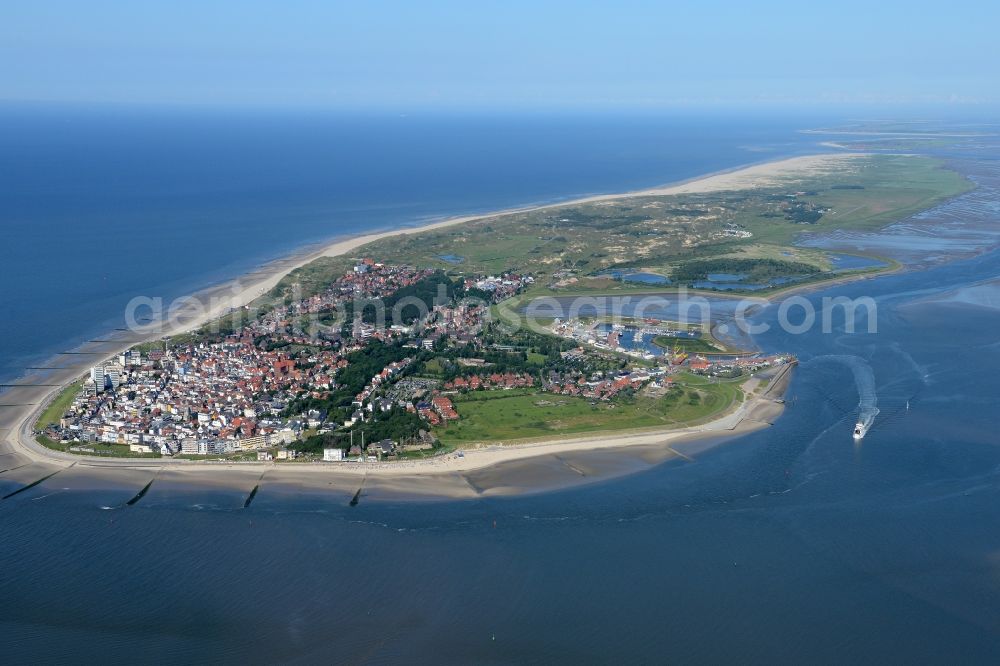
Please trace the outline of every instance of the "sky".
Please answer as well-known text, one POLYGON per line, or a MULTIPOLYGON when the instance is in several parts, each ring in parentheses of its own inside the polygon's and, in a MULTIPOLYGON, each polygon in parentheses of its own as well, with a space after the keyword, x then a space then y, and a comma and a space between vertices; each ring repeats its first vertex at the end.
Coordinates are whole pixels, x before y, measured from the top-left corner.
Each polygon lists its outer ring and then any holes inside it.
POLYGON ((392 2, 366 1, 130 0, 33 0, 0 4, 0 100, 406 110, 425 108, 643 108, 751 105, 917 104, 992 105, 1000 102, 1000 2, 843 1, 545 2, 473 0, 392 2))

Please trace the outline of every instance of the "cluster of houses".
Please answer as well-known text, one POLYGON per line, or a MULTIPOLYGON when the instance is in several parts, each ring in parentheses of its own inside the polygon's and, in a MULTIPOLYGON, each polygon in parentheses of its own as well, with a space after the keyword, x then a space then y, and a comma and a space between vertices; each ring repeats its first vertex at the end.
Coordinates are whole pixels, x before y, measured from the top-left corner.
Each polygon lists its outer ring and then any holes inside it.
POLYGON ((274 417, 299 388, 307 385, 315 390, 331 388, 333 372, 344 364, 343 358, 328 350, 317 350, 305 370, 280 352, 263 350, 248 340, 233 337, 216 344, 200 344, 144 354, 129 350, 116 360, 93 368, 82 389, 59 422, 57 435, 64 441, 78 441, 84 448, 89 443, 122 444, 137 452, 158 452, 164 454, 218 454, 252 450, 294 442, 302 428, 301 422, 274 417))
MULTIPOLYGON (((390 439, 383 439, 378 441, 367 443, 352 444, 347 451, 339 447, 327 447, 323 449, 323 462, 338 462, 350 460, 361 462, 375 462, 393 454, 396 450, 398 444, 390 439)), ((422 445, 407 447, 414 450, 426 447, 422 445)), ((427 449, 431 445, 426 445, 427 449)))
POLYGON ((750 238, 754 235, 741 224, 729 222, 731 223, 726 223, 722 231, 714 235, 728 238, 750 238))
MULTIPOLYGON (((666 367, 619 372, 612 376, 605 376, 602 372, 587 376, 579 372, 550 372, 548 377, 540 385, 544 391, 565 395, 577 396, 600 400, 609 400, 626 389, 637 389, 651 382, 668 384, 672 381, 665 376, 671 371, 666 367)), ((527 388, 539 385, 539 379, 529 374, 508 372, 483 375, 476 374, 459 377, 444 383, 441 387, 446 391, 467 391, 501 389, 527 388)))
MULTIPOLYGON (((126 445, 136 453, 210 455, 278 448, 279 459, 293 456, 284 447, 300 438, 305 430, 322 425, 325 415, 312 413, 289 419, 276 417, 292 399, 306 395, 321 399, 336 387, 336 372, 348 365, 347 354, 360 349, 374 337, 387 340, 413 334, 410 327, 394 326, 381 331, 367 325, 355 338, 342 339, 339 333, 324 337, 296 330, 292 323, 303 314, 333 312, 351 298, 384 298, 433 274, 433 270, 382 264, 366 258, 319 294, 279 307, 245 323, 237 332, 215 343, 201 343, 168 349, 130 350, 113 360, 94 367, 74 402, 48 435, 87 451, 96 443, 126 445), (294 356, 284 349, 298 349, 294 356)), ((483 323, 483 305, 460 304, 435 306, 431 315, 419 324, 428 330, 412 347, 429 346, 441 336, 473 340, 483 323)), ((375 375, 355 399, 356 412, 344 423, 345 427, 365 418, 365 412, 388 411, 395 403, 379 393, 401 375, 412 360, 408 358, 391 364, 375 375)), ((430 402, 404 403, 410 411, 421 413, 431 424, 459 418, 448 398, 434 397, 430 402)), ((499 278, 470 278, 477 288, 503 298, 513 294, 531 279, 507 274, 499 278)))
POLYGON ((386 265, 365 257, 355 266, 352 271, 341 276, 322 292, 294 303, 292 307, 293 314, 319 313, 330 310, 348 299, 357 298, 382 298, 400 289, 414 284, 435 273, 432 269, 418 269, 408 266, 386 265))
POLYGON ((493 302, 500 302, 514 296, 524 287, 534 283, 534 277, 509 272, 497 277, 493 276, 483 277, 471 277, 465 279, 464 286, 466 290, 475 290, 490 294, 493 302))
MULTIPOLYGON (((346 355, 364 346, 364 340, 322 339, 292 330, 292 317, 307 312, 320 312, 355 296, 384 297, 433 273, 428 270, 385 266, 366 259, 322 294, 276 309, 246 323, 240 330, 216 343, 203 343, 153 351, 129 350, 112 361, 94 367, 75 400, 49 435, 87 451, 95 443, 128 445, 131 451, 143 453, 214 455, 281 447, 297 440, 305 429, 323 420, 319 414, 289 419, 276 418, 290 400, 305 393, 320 399, 335 387, 336 372, 347 365, 346 355), (294 358, 282 351, 291 345, 309 351, 294 358)), ((405 359, 388 367, 370 381, 369 392, 397 374, 410 360, 405 359)))
POLYGON ((549 392, 563 395, 584 397, 589 399, 608 401, 626 389, 636 390, 652 383, 657 386, 667 386, 673 381, 667 376, 670 370, 667 366, 647 369, 624 370, 610 376, 603 373, 597 373, 588 377, 580 373, 550 373, 543 383, 543 389, 549 392))
POLYGON ((458 303, 454 305, 434 305, 430 318, 424 323, 423 334, 426 347, 432 346, 434 340, 444 337, 448 337, 460 344, 466 344, 476 339, 482 328, 487 309, 477 304, 458 303))
POLYGON ((364 410, 371 412, 379 411, 381 412, 388 411, 393 407, 393 402, 390 398, 377 397, 380 388, 390 383, 404 371, 412 362, 412 358, 407 357, 397 362, 392 362, 371 378, 366 386, 356 395, 352 404, 356 411, 344 424, 347 428, 364 419, 364 410))
POLYGON ((697 374, 712 376, 735 376, 750 373, 789 362, 795 359, 785 355, 764 356, 754 355, 736 357, 721 357, 710 360, 703 356, 696 356, 687 360, 687 369, 697 374))
MULTIPOLYGON (((354 413, 341 424, 326 423, 327 415, 313 410, 290 418, 279 416, 293 400, 306 396, 323 399, 336 388, 337 372, 347 366, 349 353, 362 349, 371 335, 408 336, 412 348, 431 347, 441 336, 460 344, 474 341, 484 325, 485 306, 465 303, 439 304, 412 329, 394 328, 364 336, 319 338, 295 331, 290 322, 303 313, 321 313, 340 306, 345 299, 359 296, 381 298, 431 275, 433 271, 383 265, 366 258, 320 294, 271 311, 216 342, 202 342, 161 349, 130 350, 92 369, 67 412, 47 434, 84 451, 98 443, 124 445, 136 453, 214 455, 258 451, 264 459, 294 457, 288 446, 315 429, 348 427, 399 407, 417 414, 433 427, 459 418, 448 392, 540 387, 554 393, 607 401, 627 389, 669 384, 670 366, 587 376, 579 372, 551 373, 544 377, 512 372, 489 372, 483 359, 457 358, 467 373, 439 385, 425 378, 406 377, 412 357, 393 362, 374 375, 353 400, 354 413)), ((739 358, 711 362, 699 357, 686 360, 689 370, 709 374, 758 369, 783 361, 783 357, 739 358)), ((509 274, 500 277, 467 278, 465 287, 496 295, 497 300, 511 296, 531 281, 531 277, 509 274)), ((380 458, 393 452, 397 444, 385 440, 357 446, 359 455, 380 458)), ((595 329, 574 322, 561 330, 562 335, 592 336, 595 329)), ((563 353, 564 359, 583 357, 583 347, 563 353)), ((324 460, 344 455, 328 451, 324 460)))
POLYGON ((433 423, 439 422, 434 417, 439 415, 441 420, 446 421, 453 420, 457 420, 459 416, 455 409, 449 397, 441 395, 436 395, 431 400, 431 410, 421 404, 418 408, 419 413, 433 423))
POLYGON ((443 390, 455 390, 506 389, 530 387, 536 385, 537 381, 534 377, 526 373, 516 373, 509 372, 505 373, 475 374, 467 376, 458 377, 443 384, 443 390))

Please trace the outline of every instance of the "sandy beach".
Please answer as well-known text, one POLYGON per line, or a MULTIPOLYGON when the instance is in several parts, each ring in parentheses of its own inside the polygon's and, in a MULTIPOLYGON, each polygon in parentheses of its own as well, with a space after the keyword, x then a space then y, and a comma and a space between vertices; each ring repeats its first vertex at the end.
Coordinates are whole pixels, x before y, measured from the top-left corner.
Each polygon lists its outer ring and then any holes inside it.
MULTIPOLYGON (((434 481, 417 485, 438 495, 433 487, 443 479, 533 458, 600 449, 656 447, 670 457, 680 456, 670 445, 711 437, 730 435, 766 426, 782 411, 775 401, 788 378, 773 383, 765 396, 750 397, 737 409, 706 424, 678 430, 579 437, 520 445, 499 445, 421 461, 332 467, 322 464, 229 464, 167 459, 136 460, 82 456, 52 451, 34 441, 31 428, 39 412, 65 386, 79 378, 88 368, 140 342, 193 330, 257 299, 278 284, 290 272, 318 258, 345 255, 370 242, 401 234, 418 233, 509 213, 612 200, 634 196, 697 193, 766 187, 833 170, 864 154, 842 153, 795 157, 719 173, 681 183, 625 193, 598 195, 563 202, 446 219, 419 227, 373 233, 342 240, 274 262, 250 274, 190 297, 192 306, 163 326, 148 326, 82 345, 71 356, 61 355, 55 369, 37 372, 19 380, 27 385, 7 390, 0 399, 0 472, 6 479, 23 478, 29 482, 59 469, 165 470, 205 481, 226 476, 229 469, 276 468, 272 475, 307 484, 319 475, 329 484, 331 475, 346 478, 392 477, 396 482, 419 477, 434 481)), ((465 493, 482 494, 482 490, 462 480, 463 493, 440 486, 436 489, 453 496, 465 493)))

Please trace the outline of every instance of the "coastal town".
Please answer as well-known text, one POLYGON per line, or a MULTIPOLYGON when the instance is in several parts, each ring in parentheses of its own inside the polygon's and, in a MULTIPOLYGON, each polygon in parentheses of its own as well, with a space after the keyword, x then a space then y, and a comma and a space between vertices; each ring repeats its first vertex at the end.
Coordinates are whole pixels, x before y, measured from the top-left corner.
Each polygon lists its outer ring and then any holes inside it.
POLYGON ((530 274, 448 275, 441 271, 383 264, 365 257, 321 292, 274 308, 222 332, 137 346, 90 370, 63 413, 39 434, 42 441, 72 452, 103 455, 207 457, 264 461, 324 460, 372 462, 430 455, 442 449, 442 432, 463 419, 463 400, 470 394, 567 396, 612 405, 624 396, 669 394, 680 374, 731 378, 784 363, 790 359, 749 354, 715 354, 715 358, 651 345, 650 339, 692 340, 697 332, 652 320, 633 326, 557 319, 547 331, 507 333, 491 321, 490 307, 519 295, 535 281, 530 274))

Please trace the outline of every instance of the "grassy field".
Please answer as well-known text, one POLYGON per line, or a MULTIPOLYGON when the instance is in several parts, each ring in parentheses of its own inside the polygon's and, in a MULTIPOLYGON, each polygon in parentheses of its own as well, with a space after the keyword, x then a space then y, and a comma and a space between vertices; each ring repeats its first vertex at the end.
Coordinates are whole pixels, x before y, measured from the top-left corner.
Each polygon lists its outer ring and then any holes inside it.
POLYGON ((58 423, 61 418, 70 406, 82 386, 82 382, 78 381, 63 389, 41 414, 35 426, 37 430, 42 430, 51 425, 58 423))
POLYGON ((500 391, 470 394, 471 398, 459 397, 454 403, 461 417, 460 421, 434 431, 446 446, 461 446, 481 442, 513 442, 609 431, 659 427, 668 428, 699 422, 720 413, 739 400, 742 393, 737 382, 711 383, 697 377, 687 377, 682 382, 682 393, 672 398, 655 398, 638 396, 609 403, 536 391, 516 392, 500 391))
POLYGON ((844 173, 816 178, 806 183, 803 188, 811 193, 797 197, 802 201, 830 210, 815 225, 789 225, 773 224, 763 220, 746 220, 748 228, 754 232, 756 240, 784 245, 793 241, 798 232, 812 233, 827 232, 837 229, 871 229, 880 227, 930 207, 939 202, 971 189, 973 184, 956 172, 944 168, 940 160, 917 156, 897 155, 875 155, 859 162, 857 167, 844 173))
POLYGON ((527 354, 527 362, 533 365, 542 366, 546 361, 547 357, 537 352, 529 351, 527 354))
POLYGON ((94 449, 94 453, 88 453, 83 455, 94 455, 111 457, 134 458, 157 458, 161 457, 159 453, 140 453, 130 451, 128 445, 101 443, 93 443, 89 446, 94 449))
MULTIPOLYGON (((162 457, 157 453, 142 453, 132 452, 127 445, 102 443, 90 443, 88 446, 93 449, 93 453, 80 453, 80 455, 94 455, 108 457, 135 458, 157 458, 162 457)), ((48 448, 58 451, 76 453, 75 451, 70 451, 70 445, 80 444, 77 442, 71 443, 64 443, 56 441, 45 435, 36 436, 37 441, 48 448)))
POLYGON ((696 353, 701 352, 716 353, 726 351, 722 348, 712 344, 701 338, 680 338, 660 335, 655 337, 652 342, 659 347, 669 349, 679 348, 683 351, 696 353))
POLYGON ((35 437, 39 443, 48 448, 59 451, 68 451, 69 444, 64 444, 53 439, 45 435, 39 435, 35 437))

